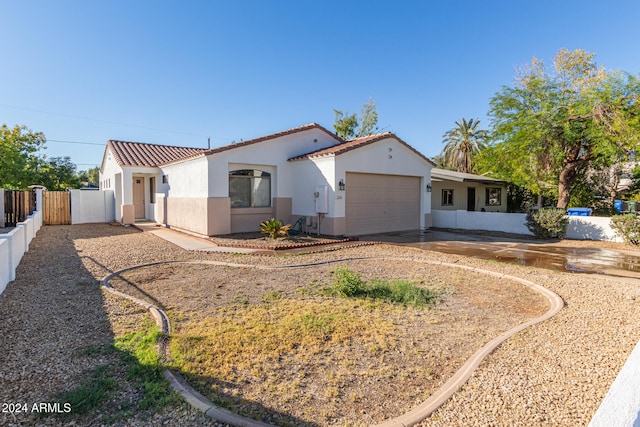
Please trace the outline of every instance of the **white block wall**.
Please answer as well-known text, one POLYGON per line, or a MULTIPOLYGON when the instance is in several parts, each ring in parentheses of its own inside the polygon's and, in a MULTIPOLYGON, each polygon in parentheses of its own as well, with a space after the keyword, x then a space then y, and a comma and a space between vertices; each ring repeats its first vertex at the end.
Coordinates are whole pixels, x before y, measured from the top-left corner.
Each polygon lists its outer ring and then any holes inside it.
POLYGON ((4 291, 8 283, 16 279, 16 270, 25 252, 27 252, 30 243, 43 225, 42 208, 42 190, 36 190, 36 196, 37 200, 36 211, 25 220, 10 231, 6 233, 0 233, 0 294, 4 291))
POLYGON ((71 224, 96 223, 102 223, 115 221, 115 198, 113 190, 98 191, 76 190, 71 190, 71 224))
POLYGON ((10 248, 10 242, 6 239, 0 239, 0 294, 5 290, 7 285, 12 279, 12 272, 10 248))
POLYGON ((569 216, 569 225, 568 225, 566 238, 572 239, 585 240, 612 241, 621 242, 624 240, 619 236, 617 236, 615 232, 611 227, 611 217, 600 217, 590 216, 586 217, 576 216, 569 216))
POLYGON ((640 343, 635 347, 630 356, 615 380, 597 411, 587 427, 608 427, 612 426, 621 427, 634 427, 640 425, 640 343))
POLYGON ((493 231, 517 234, 532 235, 526 226, 526 214, 487 212, 471 212, 464 210, 449 211, 439 210, 433 210, 433 227, 440 228, 447 228, 473 230, 480 230, 493 231))
MULTIPOLYGON (((0 234, 0 240, 6 241, 8 245, 8 250, 5 254, 6 258, 0 261, 0 266, 8 272, 9 281, 15 280, 15 275, 16 269, 23 255, 26 251, 26 228, 22 226, 12 229, 9 233, 0 234)), ((0 287, 6 287, 6 283, 0 285, 0 287)))
MULTIPOLYGON (((469 230, 477 230, 492 231, 526 235, 533 235, 526 226, 526 214, 487 212, 471 212, 464 210, 449 211, 439 210, 433 210, 433 227, 469 230)), ((615 241, 623 241, 620 237, 616 235, 610 225, 611 217, 593 217, 569 216, 569 221, 566 238, 580 240, 615 241)))

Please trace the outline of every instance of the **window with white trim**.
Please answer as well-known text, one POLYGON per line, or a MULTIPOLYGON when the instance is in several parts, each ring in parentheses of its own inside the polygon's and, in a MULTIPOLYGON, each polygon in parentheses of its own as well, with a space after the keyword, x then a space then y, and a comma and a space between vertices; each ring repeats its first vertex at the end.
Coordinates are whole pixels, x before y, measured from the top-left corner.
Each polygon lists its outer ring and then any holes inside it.
POLYGON ((260 170, 244 169, 229 172, 229 196, 231 200, 231 208, 246 208, 271 207, 271 174, 260 170))

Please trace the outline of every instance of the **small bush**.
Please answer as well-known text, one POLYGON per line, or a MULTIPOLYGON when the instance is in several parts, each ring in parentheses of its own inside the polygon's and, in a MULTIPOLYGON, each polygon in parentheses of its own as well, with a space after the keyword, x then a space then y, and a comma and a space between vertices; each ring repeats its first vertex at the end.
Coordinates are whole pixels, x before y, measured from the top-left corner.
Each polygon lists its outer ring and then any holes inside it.
POLYGON ((611 220, 611 228, 629 244, 638 245, 640 244, 640 219, 634 214, 626 214, 613 217, 611 220))
POLYGON ((264 221, 260 224, 260 233, 264 234, 268 234, 272 239, 276 239, 278 237, 284 237, 288 236, 291 224, 283 225, 281 221, 271 218, 271 219, 264 221))
POLYGON ((334 282, 332 290, 336 294, 343 297, 351 297, 361 295, 365 293, 365 283, 358 274, 344 267, 339 267, 334 270, 334 282))
POLYGON ((437 303, 439 299, 438 295, 434 292, 428 289, 419 287, 408 281, 404 281, 398 280, 394 281, 380 280, 375 280, 368 284, 363 281, 358 274, 344 267, 341 267, 334 270, 334 283, 330 293, 343 297, 359 297, 385 301, 385 302, 407 306, 420 307, 437 303))
POLYGON ((369 294, 374 298, 379 298, 389 302, 406 306, 420 307, 426 305, 434 304, 438 301, 438 297, 435 293, 428 289, 419 287, 408 281, 376 281, 370 285, 370 290, 369 294))
POLYGON ((547 238, 553 238, 562 239, 566 234, 568 224, 569 220, 564 209, 542 209, 537 212, 528 214, 526 218, 526 227, 538 238, 544 239, 547 238))

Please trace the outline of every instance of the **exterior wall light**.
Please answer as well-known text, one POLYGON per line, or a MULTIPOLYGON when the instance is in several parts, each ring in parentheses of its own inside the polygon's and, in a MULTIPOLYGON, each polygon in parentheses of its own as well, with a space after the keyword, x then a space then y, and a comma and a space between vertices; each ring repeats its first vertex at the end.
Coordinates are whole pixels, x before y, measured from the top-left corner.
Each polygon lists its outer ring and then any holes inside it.
POLYGON ((345 191, 345 187, 346 187, 344 182, 343 179, 341 179, 338 184, 339 190, 341 191, 345 191))
POLYGON ((430 193, 432 192, 432 188, 431 184, 427 184, 426 188, 426 192, 430 193))

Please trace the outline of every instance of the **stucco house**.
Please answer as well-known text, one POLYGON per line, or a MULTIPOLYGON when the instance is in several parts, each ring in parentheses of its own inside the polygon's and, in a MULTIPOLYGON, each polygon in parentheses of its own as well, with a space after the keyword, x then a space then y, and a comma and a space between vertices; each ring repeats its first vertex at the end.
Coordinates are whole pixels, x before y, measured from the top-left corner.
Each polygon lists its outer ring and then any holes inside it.
POLYGON ((273 217, 288 223, 294 223, 303 216, 309 231, 330 235, 354 235, 425 228, 431 226, 431 170, 435 164, 391 132, 387 132, 346 141, 319 125, 313 123, 296 128, 254 139, 213 149, 189 148, 109 140, 106 145, 100 170, 100 188, 114 190, 116 220, 126 224, 145 219, 170 227, 208 236, 258 230, 260 221, 273 217))
POLYGON ((498 212, 507 213, 507 205, 506 182, 481 175, 458 172, 434 167, 431 172, 432 184, 432 196, 433 210, 440 210, 449 211, 456 210, 498 212))

